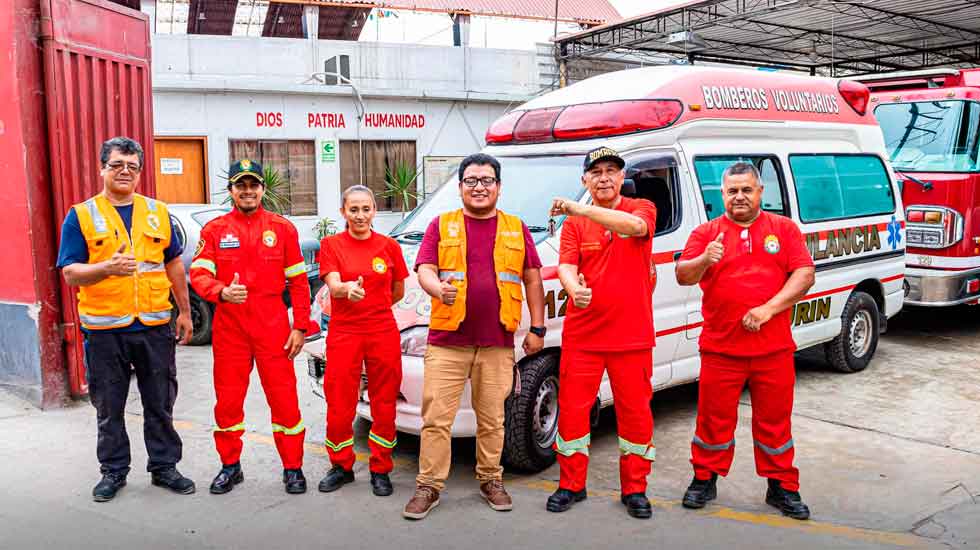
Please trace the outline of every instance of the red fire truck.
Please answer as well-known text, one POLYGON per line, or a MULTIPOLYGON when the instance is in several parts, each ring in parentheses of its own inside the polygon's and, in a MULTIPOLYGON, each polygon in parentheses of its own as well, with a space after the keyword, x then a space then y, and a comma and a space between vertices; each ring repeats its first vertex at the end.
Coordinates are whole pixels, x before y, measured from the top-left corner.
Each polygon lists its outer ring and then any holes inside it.
POLYGON ((871 89, 873 110, 880 124, 894 171, 899 180, 906 210, 907 265, 905 280, 905 304, 926 306, 946 306, 964 303, 977 304, 980 297, 980 68, 970 69, 937 69, 856 77, 871 89))

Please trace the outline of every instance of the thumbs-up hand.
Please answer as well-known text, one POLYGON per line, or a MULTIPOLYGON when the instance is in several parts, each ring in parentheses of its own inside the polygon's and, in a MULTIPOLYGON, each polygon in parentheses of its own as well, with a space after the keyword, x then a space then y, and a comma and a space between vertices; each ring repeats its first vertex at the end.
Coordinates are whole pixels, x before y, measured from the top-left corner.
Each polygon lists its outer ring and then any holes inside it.
POLYGON ((239 273, 236 272, 230 284, 221 290, 221 297, 223 301, 231 303, 240 304, 246 301, 248 292, 246 286, 239 283, 239 273))
POLYGON ((358 276, 356 281, 347 283, 347 299, 354 303, 364 299, 366 294, 363 285, 363 276, 358 276))
POLYGON ((116 252, 112 255, 110 259, 105 262, 105 268, 108 275, 121 276, 129 276, 136 272, 137 267, 135 257, 131 254, 124 254, 127 245, 125 242, 121 242, 116 252))
POLYGON ((573 289, 572 296, 574 305, 580 309, 585 308, 590 304, 592 297, 592 290, 587 286, 584 274, 580 273, 578 275, 577 287, 573 289))
POLYGON ((703 255, 709 266, 718 263, 722 258, 724 254, 724 247, 723 243, 724 239, 724 233, 720 233, 715 239, 708 244, 703 255))
POLYGON ((457 288, 452 283, 456 280, 454 275, 450 275, 448 278, 440 283, 440 288, 441 294, 440 299, 444 305, 453 305, 457 296, 457 288))

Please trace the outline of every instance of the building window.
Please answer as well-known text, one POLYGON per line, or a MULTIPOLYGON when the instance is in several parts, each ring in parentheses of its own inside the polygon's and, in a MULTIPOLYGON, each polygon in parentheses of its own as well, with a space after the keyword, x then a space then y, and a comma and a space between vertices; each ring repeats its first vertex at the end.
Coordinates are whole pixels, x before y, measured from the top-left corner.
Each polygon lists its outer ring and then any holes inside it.
POLYGON ((416 175, 416 143, 412 141, 341 140, 340 145, 341 192, 351 186, 362 183, 375 193, 379 211, 409 211, 415 208, 416 202, 414 195, 418 193, 418 176, 412 183, 410 190, 413 195, 404 206, 401 197, 393 196, 386 196, 388 175, 397 173, 400 169, 407 172, 412 176, 416 175))
POLYGON ((789 157, 790 168, 795 181, 801 219, 804 223, 893 213, 895 204, 889 177, 880 158, 874 155, 856 154, 829 154, 795 155, 789 157))
POLYGON ((314 141, 298 140, 230 140, 230 159, 232 163, 244 158, 257 161, 265 167, 276 170, 283 183, 281 194, 287 198, 287 205, 283 214, 288 215, 317 215, 315 163, 315 148, 314 141))

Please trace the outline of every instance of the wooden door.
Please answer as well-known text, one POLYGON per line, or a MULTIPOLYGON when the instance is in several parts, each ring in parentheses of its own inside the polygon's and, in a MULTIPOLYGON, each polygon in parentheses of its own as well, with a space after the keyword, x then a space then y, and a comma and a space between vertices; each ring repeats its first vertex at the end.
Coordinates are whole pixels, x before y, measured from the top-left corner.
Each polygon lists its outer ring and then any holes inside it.
POLYGON ((202 137, 157 137, 154 141, 154 151, 157 198, 167 203, 207 203, 206 166, 205 156, 206 140, 202 137))

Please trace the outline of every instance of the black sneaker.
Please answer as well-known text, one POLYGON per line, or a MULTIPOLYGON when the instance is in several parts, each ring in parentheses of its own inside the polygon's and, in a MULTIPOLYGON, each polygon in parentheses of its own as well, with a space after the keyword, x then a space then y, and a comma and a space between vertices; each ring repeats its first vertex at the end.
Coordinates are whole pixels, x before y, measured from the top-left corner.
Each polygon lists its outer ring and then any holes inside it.
POLYGON ((685 508, 698 509, 703 508, 707 502, 715 499, 717 495, 716 483, 717 477, 717 473, 712 473, 711 478, 707 480, 700 480, 695 477, 687 489, 682 500, 682 504, 685 508))
POLYGON ((632 517, 640 519, 648 519, 652 517, 652 508, 648 499, 644 493, 634 493, 626 495, 621 495, 621 502, 626 506, 628 514, 632 517))
POLYGON ((155 471, 151 473, 151 482, 153 485, 166 488, 176 493, 185 495, 194 493, 196 489, 195 483, 190 479, 184 476, 174 467, 171 467, 155 471))
POLYGON ((802 501, 800 494, 796 491, 789 491, 782 488, 778 480, 769 479, 766 497, 766 503, 777 508, 785 515, 794 519, 803 520, 809 519, 810 515, 810 510, 802 501))
POLYGON ((105 473, 99 483, 93 489, 92 495, 95 502, 106 502, 113 499, 118 491, 126 485, 126 474, 114 473, 105 473))
POLYGON ((370 482, 373 494, 377 496, 390 496, 393 492, 393 487, 388 474, 384 473, 377 473, 371 472, 371 480, 370 482))
POLYGON ((209 489, 211 494, 224 494, 229 492, 233 489, 235 485, 242 483, 245 479, 239 462, 232 465, 224 465, 217 475, 214 479, 209 489))
POLYGON ((551 512, 564 512, 571 508, 574 504, 587 498, 587 490, 583 489, 577 492, 566 489, 559 488, 547 499, 546 509, 551 512))
POLYGON ((345 470, 341 466, 337 465, 332 467, 330 471, 326 475, 319 483, 318 488, 319 492, 332 492, 338 489, 344 485, 354 481, 354 472, 345 470))
POLYGON ((283 482, 285 486, 285 491, 289 494, 304 494, 307 490, 307 485, 305 477, 301 469, 297 468, 298 469, 285 469, 283 472, 283 482))

